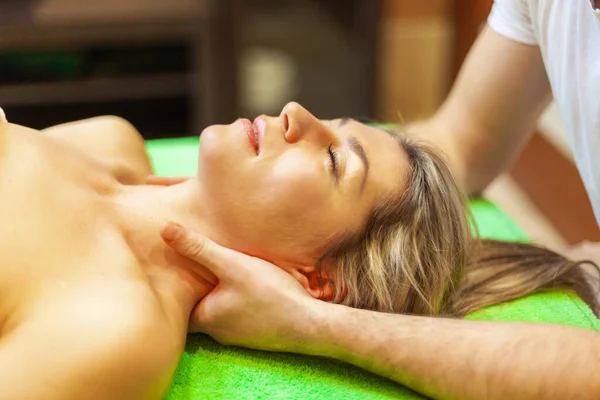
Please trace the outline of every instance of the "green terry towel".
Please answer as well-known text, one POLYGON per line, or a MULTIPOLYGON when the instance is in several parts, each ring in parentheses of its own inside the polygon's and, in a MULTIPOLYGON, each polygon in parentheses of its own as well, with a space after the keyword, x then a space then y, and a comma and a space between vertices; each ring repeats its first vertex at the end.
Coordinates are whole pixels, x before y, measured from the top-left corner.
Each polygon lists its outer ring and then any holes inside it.
MULTIPOLYGON (((183 355, 167 396, 168 400, 183 399, 376 399, 420 399, 425 398, 398 384, 349 365, 331 360, 294 354, 273 353, 221 346, 205 335, 190 335, 183 355)), ((519 300, 478 311, 465 318, 475 320, 544 322, 574 326, 594 330, 600 330, 600 324, 589 308, 575 295, 565 292, 542 292, 519 300)), ((157 175, 195 175, 198 153, 198 137, 147 141, 147 147, 157 175)), ((474 199, 470 205, 481 237, 503 240, 526 241, 527 237, 517 225, 493 204, 481 199, 474 199)))

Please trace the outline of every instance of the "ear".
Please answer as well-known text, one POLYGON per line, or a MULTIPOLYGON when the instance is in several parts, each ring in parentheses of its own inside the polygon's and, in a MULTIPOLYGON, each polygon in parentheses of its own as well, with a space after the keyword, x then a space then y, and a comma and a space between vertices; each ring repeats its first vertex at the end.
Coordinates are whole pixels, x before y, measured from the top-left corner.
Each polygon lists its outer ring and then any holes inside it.
MULTIPOLYGON (((317 270, 314 266, 303 266, 301 267, 295 267, 289 272, 293 277, 299 281, 299 282, 311 296, 317 299, 329 302, 334 301, 335 291, 335 278, 333 275, 323 271, 319 274, 317 270)), ((346 293, 345 285, 342 290, 341 300, 345 297, 346 293)))

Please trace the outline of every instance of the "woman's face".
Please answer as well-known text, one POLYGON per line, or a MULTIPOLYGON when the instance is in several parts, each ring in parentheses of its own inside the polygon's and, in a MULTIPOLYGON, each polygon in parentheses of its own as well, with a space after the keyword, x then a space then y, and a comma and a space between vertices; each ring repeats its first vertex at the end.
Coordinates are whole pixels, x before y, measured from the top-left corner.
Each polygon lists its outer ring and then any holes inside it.
POLYGON ((361 229, 372 209, 382 196, 400 191, 406 186, 409 166, 406 156, 394 138, 383 131, 351 120, 320 121, 297 103, 291 103, 285 106, 278 117, 261 116, 252 123, 243 119, 226 126, 220 125, 208 127, 202 134, 199 159, 198 178, 203 194, 203 204, 211 231, 229 247, 272 262, 282 267, 293 265, 313 265, 331 241, 340 235, 361 229))

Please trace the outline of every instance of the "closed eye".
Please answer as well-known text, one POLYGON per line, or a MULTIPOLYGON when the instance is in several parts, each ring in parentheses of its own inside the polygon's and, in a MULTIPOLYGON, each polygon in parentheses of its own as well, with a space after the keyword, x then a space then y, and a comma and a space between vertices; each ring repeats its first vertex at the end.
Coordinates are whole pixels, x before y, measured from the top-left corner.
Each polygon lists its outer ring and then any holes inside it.
POLYGON ((333 149, 333 145, 331 143, 328 148, 328 152, 330 159, 330 164, 336 180, 336 183, 339 179, 338 155, 333 149))

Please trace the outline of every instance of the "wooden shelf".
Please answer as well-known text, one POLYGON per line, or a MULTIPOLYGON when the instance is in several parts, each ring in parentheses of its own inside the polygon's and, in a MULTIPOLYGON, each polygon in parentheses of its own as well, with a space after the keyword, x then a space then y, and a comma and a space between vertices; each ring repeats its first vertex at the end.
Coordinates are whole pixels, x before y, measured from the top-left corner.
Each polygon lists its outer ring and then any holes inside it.
POLYGON ((39 83, 31 83, 0 85, 0 96, 3 106, 16 106, 70 103, 136 100, 141 99, 176 97, 190 95, 190 76, 186 74, 162 74, 158 75, 106 78, 94 78, 89 80, 39 83))
POLYGON ((93 1, 71 0, 40 0, 33 8, 33 17, 36 22, 48 24, 70 24, 75 23, 95 24, 99 23, 103 24, 112 22, 127 23, 142 21, 160 22, 171 21, 181 22, 196 18, 202 15, 204 7, 204 0, 111 0, 93 1))
POLYGON ((5 51, 11 49, 55 48, 63 46, 76 47, 99 43, 112 43, 133 42, 185 40, 198 35, 199 27, 206 16, 204 0, 106 0, 100 1, 66 0, 41 0, 37 1, 11 0, 1 0, 7 3, 0 2, 0 50, 5 51))

